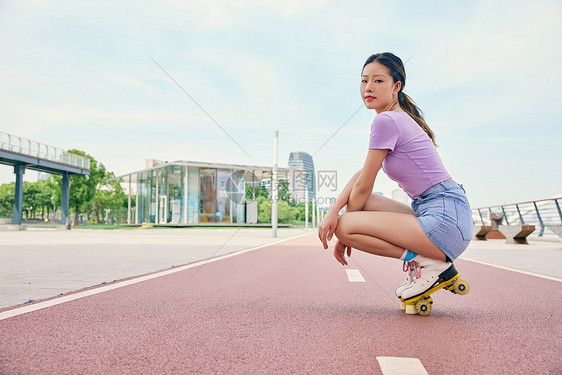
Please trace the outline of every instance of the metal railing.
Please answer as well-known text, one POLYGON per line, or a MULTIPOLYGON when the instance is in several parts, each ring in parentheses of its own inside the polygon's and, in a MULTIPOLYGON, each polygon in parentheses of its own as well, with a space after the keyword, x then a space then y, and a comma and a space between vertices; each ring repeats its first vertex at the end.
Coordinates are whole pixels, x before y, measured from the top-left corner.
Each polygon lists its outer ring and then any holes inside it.
POLYGON ((90 168, 90 160, 89 158, 73 154, 56 147, 6 133, 0 131, 0 149, 3 150, 54 162, 73 166, 89 170, 90 168))
POLYGON ((562 224, 562 197, 541 200, 477 208, 472 210, 474 224, 491 225, 490 213, 499 213, 503 214, 504 223, 508 225, 535 225, 537 229, 535 232, 541 238, 545 233, 552 234, 549 228, 550 225, 558 225, 562 224))

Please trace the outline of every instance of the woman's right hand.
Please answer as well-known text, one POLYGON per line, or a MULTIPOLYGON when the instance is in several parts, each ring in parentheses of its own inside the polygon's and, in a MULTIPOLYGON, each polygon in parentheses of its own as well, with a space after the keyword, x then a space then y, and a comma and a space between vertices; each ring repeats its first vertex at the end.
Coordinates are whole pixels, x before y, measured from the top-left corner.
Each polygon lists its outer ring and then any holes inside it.
POLYGON ((337 261, 343 265, 344 267, 348 264, 346 260, 345 259, 346 252, 348 257, 351 257, 351 247, 345 244, 340 240, 338 239, 334 248, 334 255, 337 261))
POLYGON ((338 223, 338 219, 337 212, 333 212, 330 208, 324 218, 319 225, 318 231, 318 235, 320 240, 323 244, 324 249, 328 249, 328 243, 332 238, 335 232, 338 223))

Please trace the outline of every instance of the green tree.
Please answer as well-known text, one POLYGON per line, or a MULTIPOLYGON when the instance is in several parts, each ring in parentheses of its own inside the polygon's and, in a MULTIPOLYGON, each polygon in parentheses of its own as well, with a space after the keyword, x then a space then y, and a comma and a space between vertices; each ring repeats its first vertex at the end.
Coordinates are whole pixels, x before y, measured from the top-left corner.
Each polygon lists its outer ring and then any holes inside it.
MULTIPOLYGON (((98 163, 93 157, 80 150, 73 149, 68 151, 70 153, 90 158, 90 172, 89 176, 75 175, 71 176, 70 186, 69 205, 75 216, 73 225, 77 225, 80 214, 86 212, 91 205, 91 201, 96 193, 96 189, 105 181, 107 171, 105 167, 102 163, 98 163)), ((55 204, 60 207, 62 188, 62 176, 55 176, 51 179, 57 186, 54 197, 55 204)))
POLYGON ((270 200, 266 197, 262 196, 258 196, 256 200, 257 200, 258 212, 258 222, 261 223, 271 223, 271 204, 270 200))
MULTIPOLYGON (((123 193, 124 199, 123 198, 123 203, 121 206, 117 206, 116 208, 111 211, 110 215, 114 223, 120 224, 125 223, 128 217, 128 200, 127 195, 123 193)), ((131 208, 135 207, 135 197, 131 195, 131 208)))
POLYGON ((278 204, 278 223, 296 223, 298 218, 299 212, 298 208, 286 202, 287 201, 280 200, 278 204))
POLYGON ((26 219, 29 220, 35 217, 35 213, 37 209, 35 202, 37 201, 37 197, 40 193, 38 185, 34 183, 23 181, 23 205, 22 209, 26 219))
POLYGON ((11 182, 13 183, 8 183, 0 185, 0 217, 12 217, 13 215, 15 194, 15 182, 11 182))
MULTIPOLYGON (((304 223, 305 219, 305 208, 304 203, 296 205, 292 205, 289 203, 279 199, 278 204, 278 223, 288 223, 292 224, 297 223, 304 223)), ((271 199, 261 196, 257 198, 258 206, 258 223, 271 223, 271 199)), ((312 209, 310 205, 309 218, 311 221, 312 209)))
POLYGON ((33 206, 41 209, 41 218, 43 219, 49 215, 53 206, 53 197, 55 193, 55 187, 47 180, 40 180, 35 183, 37 186, 39 191, 36 196, 36 200, 33 206))
POLYGON ((278 190, 279 200, 282 201, 289 203, 291 200, 291 195, 289 189, 289 182, 286 180, 279 180, 278 183, 278 190))
POLYGON ((55 175, 51 174, 48 180, 46 181, 48 186, 52 193, 51 200, 51 204, 56 207, 60 208, 61 204, 61 188, 62 180, 60 176, 55 175))
MULTIPOLYGON (((259 197, 263 197, 267 198, 269 197, 269 193, 267 189, 263 186, 259 186, 255 188, 255 195, 256 201, 259 197)), ((245 188, 245 200, 248 201, 254 201, 253 197, 254 189, 252 188, 252 184, 248 183, 246 183, 245 188)))
MULTIPOLYGON (((289 181, 281 179, 283 180, 279 180, 278 191, 279 198, 278 203, 278 223, 304 223, 305 219, 305 208, 304 203, 296 204, 292 198, 289 189, 289 181)), ((256 189, 256 199, 258 203, 258 222, 263 223, 271 223, 271 201, 270 194, 264 186, 259 189, 256 189)), ((246 184, 246 200, 251 201, 252 191, 250 186, 246 184)), ((310 216, 312 213, 312 206, 310 202, 310 216)))
MULTIPOLYGON (((124 204, 127 204, 127 197, 118 181, 105 181, 96 188, 96 192, 91 201, 91 210, 94 216, 94 223, 98 224, 103 214, 105 209, 111 210, 111 215, 118 220, 122 220, 124 204)), ((113 171, 105 174, 104 180, 106 180, 114 177, 113 171)))
MULTIPOLYGON (((51 209, 52 205, 53 188, 49 181, 44 181, 30 182, 24 181, 23 186, 23 211, 22 215, 27 219, 31 219, 36 217, 38 212, 41 211, 41 218, 44 218, 46 213, 48 215, 51 209)), ((11 183, 9 184, 4 184, 0 186, 0 216, 8 217, 13 215, 15 183, 11 183)))

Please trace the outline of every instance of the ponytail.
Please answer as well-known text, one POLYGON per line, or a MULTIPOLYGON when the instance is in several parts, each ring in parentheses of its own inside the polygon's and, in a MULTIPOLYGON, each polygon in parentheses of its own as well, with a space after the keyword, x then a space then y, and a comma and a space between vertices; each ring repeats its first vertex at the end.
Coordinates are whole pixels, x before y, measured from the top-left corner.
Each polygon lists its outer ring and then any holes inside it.
POLYGON ((435 135, 426 122, 423 116, 422 112, 411 98, 402 91, 402 86, 398 94, 398 101, 400 106, 403 110, 409 114, 427 134, 435 146, 437 146, 435 139, 435 135))

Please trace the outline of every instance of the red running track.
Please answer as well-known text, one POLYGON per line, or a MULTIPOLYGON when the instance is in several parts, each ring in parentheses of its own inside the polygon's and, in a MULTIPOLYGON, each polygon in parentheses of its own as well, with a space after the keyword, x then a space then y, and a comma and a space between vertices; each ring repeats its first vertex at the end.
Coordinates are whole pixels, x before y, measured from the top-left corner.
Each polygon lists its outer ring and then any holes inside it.
POLYGON ((219 261, 0 321, 0 374, 332 374, 381 374, 377 356, 418 358, 429 374, 562 374, 561 345, 562 316, 558 304, 562 299, 561 283, 461 260, 456 263, 462 278, 470 282, 471 292, 464 297, 443 290, 434 294, 433 313, 428 317, 408 316, 399 310, 392 290, 403 280, 400 261, 377 257, 355 251, 347 268, 359 269, 366 280, 363 284, 349 282, 344 270, 313 234, 219 261))

